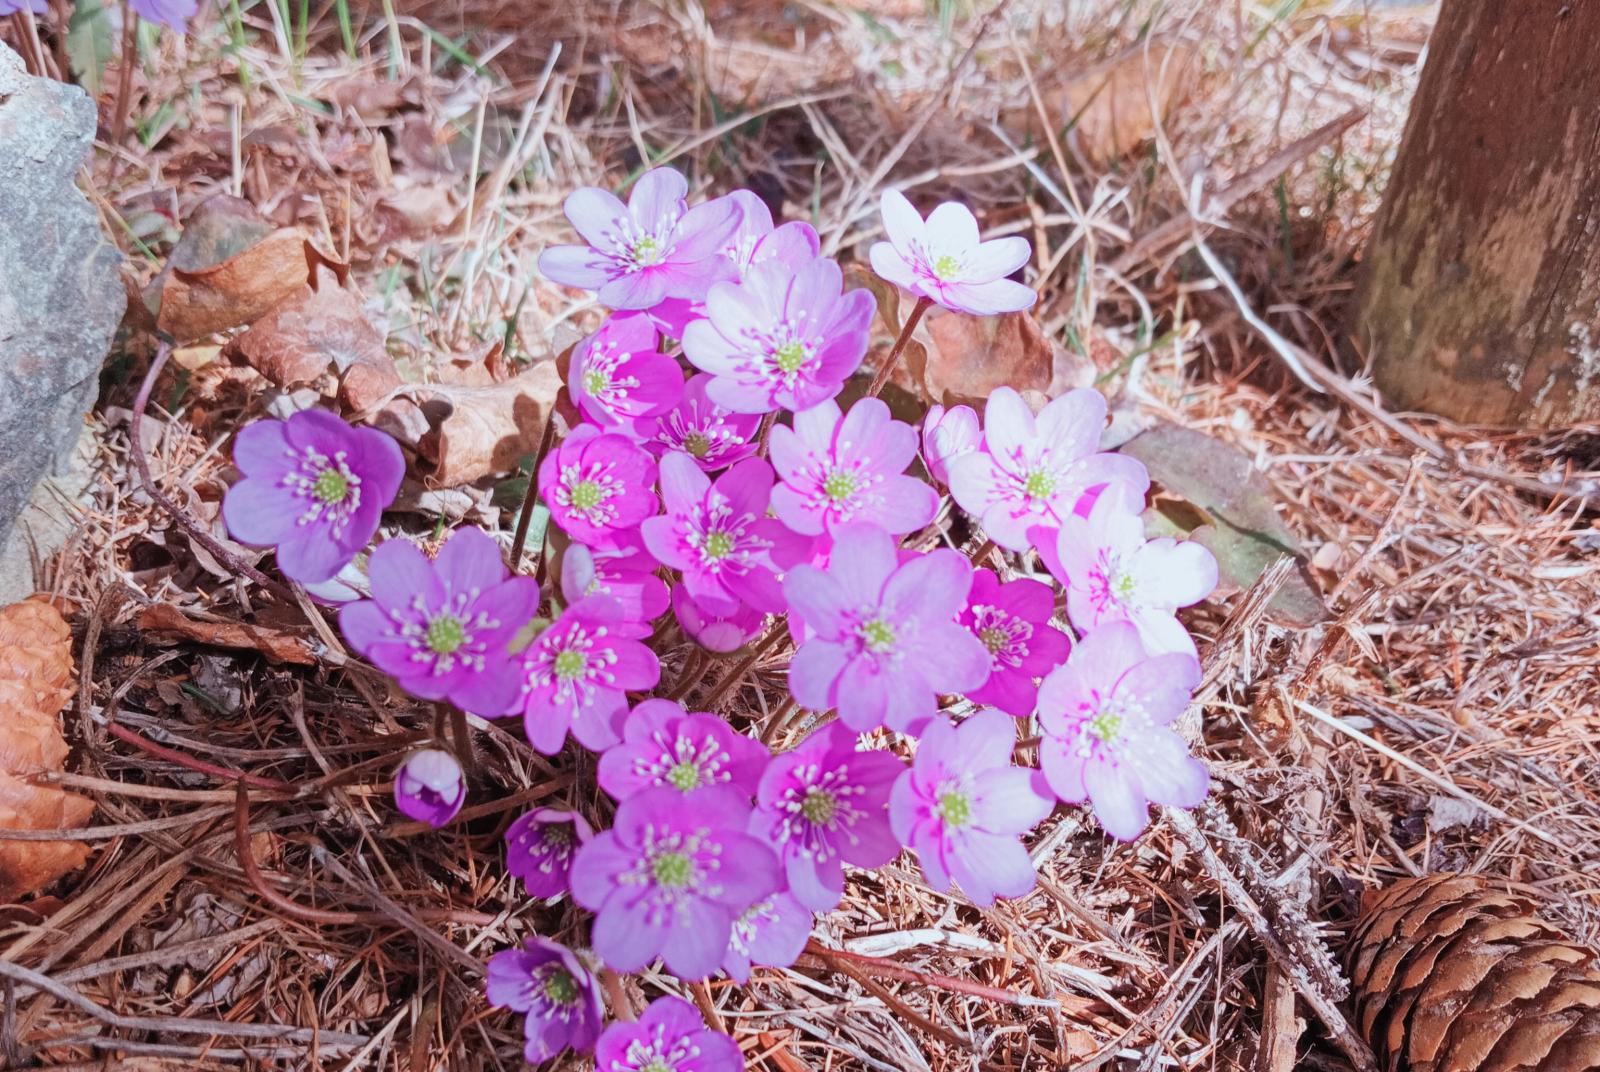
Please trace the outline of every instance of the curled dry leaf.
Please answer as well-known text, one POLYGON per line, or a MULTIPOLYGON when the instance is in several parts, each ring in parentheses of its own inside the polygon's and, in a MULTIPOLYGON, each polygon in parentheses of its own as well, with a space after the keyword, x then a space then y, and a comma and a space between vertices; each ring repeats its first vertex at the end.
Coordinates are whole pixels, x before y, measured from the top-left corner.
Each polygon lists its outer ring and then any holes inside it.
POLYGON ((415 385, 408 390, 417 396, 430 429, 420 438, 418 470, 430 485, 448 487, 471 483, 487 475, 513 471, 528 456, 535 453, 562 384, 556 363, 545 360, 503 382, 489 386, 415 385))
POLYGON ((188 641, 219 647, 257 651, 273 664, 316 665, 317 659, 308 640, 299 635, 237 622, 209 622, 189 618, 177 608, 166 604, 154 604, 142 610, 138 617, 138 627, 153 643, 164 644, 188 641))
POLYGON ((990 317, 974 317, 931 308, 916 332, 924 338, 926 357, 922 383, 929 399, 939 404, 980 403, 997 387, 1010 386, 1020 391, 1048 391, 1055 373, 1056 351, 1034 318, 1026 312, 990 317))
MULTIPOLYGON (((70 630, 53 605, 36 599, 0 608, 0 829, 43 830, 83 827, 93 811, 93 802, 55 787, 30 784, 28 777, 46 771, 60 771, 67 752, 57 717, 74 693, 70 630)), ((90 850, 85 843, 70 841, 34 842, 0 840, 0 901, 9 901, 36 891, 83 864, 90 850)))

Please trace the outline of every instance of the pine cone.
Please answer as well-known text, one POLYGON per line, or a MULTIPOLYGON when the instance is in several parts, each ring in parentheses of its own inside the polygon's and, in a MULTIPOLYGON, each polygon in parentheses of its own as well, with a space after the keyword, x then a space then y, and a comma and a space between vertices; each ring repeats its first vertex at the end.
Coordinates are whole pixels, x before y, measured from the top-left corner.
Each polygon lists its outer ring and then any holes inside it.
POLYGON ((1600 969, 1595 952, 1569 940, 1557 928, 1535 916, 1534 902, 1496 890, 1488 880, 1469 875, 1443 874, 1402 881, 1366 894, 1348 953, 1357 1027, 1366 1036, 1387 1072, 1600 1072, 1600 969))

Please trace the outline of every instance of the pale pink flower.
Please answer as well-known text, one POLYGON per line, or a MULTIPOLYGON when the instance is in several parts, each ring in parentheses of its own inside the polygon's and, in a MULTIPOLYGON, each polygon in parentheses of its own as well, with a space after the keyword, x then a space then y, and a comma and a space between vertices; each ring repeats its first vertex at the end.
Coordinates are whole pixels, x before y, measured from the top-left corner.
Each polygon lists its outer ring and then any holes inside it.
POLYGON ((755 454, 758 447, 754 437, 762 419, 759 415, 735 413, 711 400, 706 390, 713 377, 707 374, 701 373, 689 378, 677 406, 657 417, 636 422, 636 433, 645 449, 659 457, 670 451, 680 451, 692 457, 704 471, 715 472, 755 454))
POLYGON ((847 415, 831 399, 794 415, 792 430, 779 424, 771 430, 770 457, 782 483, 772 492, 772 510, 792 531, 814 536, 851 522, 868 522, 896 535, 914 531, 931 521, 938 508, 938 495, 927 483, 902 473, 916 455, 917 435, 909 425, 891 419, 887 404, 869 396, 854 403, 847 415))
POLYGON ((1038 296, 1031 288, 1006 278, 1029 261, 1030 243, 1019 235, 981 242, 975 217, 967 207, 955 202, 942 203, 924 220, 904 196, 891 188, 882 195, 881 210, 888 241, 875 243, 869 253, 874 271, 886 280, 952 310, 982 317, 1031 308, 1038 296))
POLYGON ((922 456, 930 475, 939 483, 949 485, 948 465, 955 458, 983 449, 983 434, 977 414, 970 406, 958 405, 947 409, 940 405, 933 405, 928 411, 922 424, 922 456))

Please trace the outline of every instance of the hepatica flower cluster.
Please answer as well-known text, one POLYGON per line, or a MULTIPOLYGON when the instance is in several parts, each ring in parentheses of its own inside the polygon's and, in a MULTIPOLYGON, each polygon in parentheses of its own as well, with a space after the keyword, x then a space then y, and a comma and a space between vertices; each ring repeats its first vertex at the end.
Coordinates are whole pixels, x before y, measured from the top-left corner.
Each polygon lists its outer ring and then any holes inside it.
MULTIPOLYGON (((585 764, 614 807, 582 788, 517 817, 505 835, 506 869, 531 900, 569 899, 592 916, 588 946, 571 949, 539 936, 491 957, 488 999, 524 1014, 528 1060, 593 1050, 603 1070, 717 1072, 744 1067, 740 1049, 677 997, 661 997, 636 1021, 605 1024, 601 979, 658 965, 685 982, 794 963, 820 914, 838 905, 855 869, 882 867, 909 850, 929 885, 981 904, 1028 894, 1036 882, 1025 839, 1058 803, 1087 804, 1109 835, 1127 841, 1145 830, 1151 805, 1195 806, 1207 792, 1207 771, 1173 727, 1201 678, 1196 646, 1176 613, 1211 593, 1217 566, 1201 546, 1143 533, 1148 474, 1137 460, 1100 449, 1107 404, 1095 390, 1073 390, 1038 407, 1000 387, 979 408, 933 406, 915 426, 859 390, 876 305, 866 289, 851 289, 806 222, 781 223, 748 191, 691 204, 685 177, 662 167, 639 176, 625 200, 597 188, 572 193, 565 210, 581 242, 546 249, 538 267, 549 281, 592 293, 610 312, 572 352, 565 386, 582 421, 556 440, 537 466, 537 491, 559 533, 560 562, 532 577, 511 574, 499 539, 467 527, 426 548, 398 534, 369 547, 405 470, 400 448, 382 434, 313 410, 242 431, 223 514, 236 540, 273 550, 282 575, 317 591, 364 554, 371 598, 345 599, 338 616, 347 643, 412 696, 488 719, 518 720, 531 747, 552 756, 574 743, 599 755, 585 764), (786 670, 787 692, 764 711, 727 711, 745 652, 786 670), (661 655, 691 647, 686 669, 664 682, 661 655), (951 544, 951 531, 971 533, 967 553, 951 544)), ((1024 238, 983 241, 970 211, 947 202, 925 217, 891 191, 870 264, 889 282, 962 315, 993 316, 1030 307, 1035 293, 1014 278, 1030 257, 1024 238)), ((442 737, 401 763, 394 786, 401 812, 436 827, 455 821, 472 782, 442 737)))

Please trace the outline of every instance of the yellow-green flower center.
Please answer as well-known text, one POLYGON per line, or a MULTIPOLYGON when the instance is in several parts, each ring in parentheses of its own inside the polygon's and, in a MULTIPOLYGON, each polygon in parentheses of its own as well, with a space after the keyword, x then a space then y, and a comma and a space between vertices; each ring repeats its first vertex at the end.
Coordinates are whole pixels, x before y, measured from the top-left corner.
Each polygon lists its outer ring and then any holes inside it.
POLYGON ((688 432, 683 439, 683 448, 695 458, 705 458, 710 450, 712 445, 709 439, 699 432, 688 432))
POLYGON ((835 502, 841 502, 850 498, 857 491, 857 480, 853 474, 840 470, 836 470, 828 475, 823 482, 823 490, 825 495, 835 502))
POLYGON ((342 503, 349 494, 350 480, 345 474, 334 468, 326 468, 318 475, 311 489, 313 496, 322 502, 331 505, 342 503))
POLYGON ((572 828, 563 824, 552 824, 544 827, 542 835, 542 842, 547 848, 560 849, 569 847, 575 842, 572 828))
POLYGON ((958 258, 949 254, 945 254, 938 257, 933 263, 932 268, 935 275, 942 280, 950 280, 957 276, 961 269, 961 264, 958 258))
POLYGON ((1087 729, 1089 733, 1104 743, 1110 744, 1117 740, 1122 735, 1124 720, 1120 714, 1114 711, 1102 711, 1088 723, 1087 729))
POLYGON ((673 787, 684 792, 688 792, 698 788, 703 784, 701 770, 696 764, 683 760, 668 770, 664 779, 673 787))
POLYGON ((947 825, 961 828, 972 821, 971 799, 967 794, 954 790, 944 791, 939 797, 938 808, 940 816, 947 825))
POLYGON ((677 1070, 662 1057, 653 1057, 648 1063, 640 1068, 638 1072, 677 1072, 677 1070))
POLYGON ((810 823, 824 825, 832 821, 838 810, 838 800, 834 794, 821 788, 810 788, 800 804, 801 815, 810 823))
POLYGON ((1134 577, 1127 573, 1117 573, 1112 578, 1110 587, 1114 590, 1120 600, 1126 602, 1135 594, 1136 582, 1134 577))
POLYGON ((545 978, 543 989, 546 997, 556 1004, 565 1005, 574 1003, 579 998, 580 990, 571 974, 563 969, 556 969, 545 978))
POLYGON ((724 531, 714 531, 706 535, 703 545, 704 558, 713 561, 721 560, 729 556, 734 551, 734 541, 732 536, 724 531))
POLYGON ((584 390, 591 395, 598 395, 607 390, 611 385, 610 377, 605 371, 598 369, 590 369, 585 372, 583 378, 584 390))
POLYGON ((798 341, 791 341, 778 346, 773 352, 773 360, 777 367, 784 373, 793 373, 799 370, 806 360, 806 353, 804 345, 798 341))
POLYGON ((859 634, 867 650, 875 654, 883 654, 892 650, 896 642, 896 633, 891 624, 883 619, 876 619, 866 623, 860 627, 859 634))
POLYGON ((633 257, 636 263, 642 266, 654 265, 659 260, 662 250, 659 240, 651 235, 646 235, 638 240, 633 247, 633 257))
POLYGON ((690 884, 693 874, 693 862, 687 854, 676 852, 662 852, 654 857, 651 863, 652 874, 657 884, 671 888, 683 888, 690 884))
POLYGON ((572 486, 569 492, 569 502, 575 508, 581 510, 589 510, 599 505, 604 496, 603 490, 598 483, 588 480, 578 482, 572 486))
POLYGON ((1055 491, 1057 480, 1054 474, 1044 470, 1036 470, 1028 475, 1024 485, 1024 491, 1027 496, 1034 499, 1041 499, 1049 497, 1055 491))
POLYGON ((998 627, 991 627, 982 630, 979 634, 979 638, 991 655, 996 654, 1009 648, 1010 640, 1008 633, 998 627))
POLYGON ((583 674, 587 666, 587 658, 582 652, 570 650, 564 650, 557 654, 553 662, 554 673, 561 681, 569 682, 583 674))
POLYGON ((448 655, 460 648, 466 639, 464 626, 460 619, 448 614, 442 614, 429 621, 426 632, 426 643, 429 649, 439 655, 448 655))

